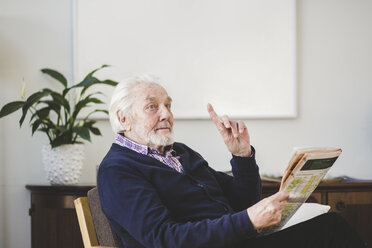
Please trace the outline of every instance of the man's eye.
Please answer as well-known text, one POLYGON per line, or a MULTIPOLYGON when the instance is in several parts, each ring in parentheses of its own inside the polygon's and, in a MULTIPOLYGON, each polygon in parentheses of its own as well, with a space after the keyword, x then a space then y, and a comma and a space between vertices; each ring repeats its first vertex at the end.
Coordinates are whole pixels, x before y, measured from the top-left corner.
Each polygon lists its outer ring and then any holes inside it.
POLYGON ((167 109, 171 109, 171 104, 167 104, 165 105, 167 109))
POLYGON ((156 108, 156 106, 152 104, 148 106, 148 109, 152 110, 156 108))

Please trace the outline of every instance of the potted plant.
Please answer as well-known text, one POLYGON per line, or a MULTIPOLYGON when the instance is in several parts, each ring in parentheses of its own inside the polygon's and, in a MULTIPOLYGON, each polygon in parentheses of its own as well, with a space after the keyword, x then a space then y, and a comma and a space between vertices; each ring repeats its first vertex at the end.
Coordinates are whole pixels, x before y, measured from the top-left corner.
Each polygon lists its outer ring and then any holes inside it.
POLYGON ((97 71, 108 66, 104 65, 89 73, 80 83, 69 86, 67 80, 62 74, 55 70, 45 68, 40 71, 55 79, 64 86, 60 92, 45 88, 32 94, 26 99, 23 92, 23 100, 11 102, 3 106, 0 112, 0 118, 8 115, 22 108, 22 113, 19 123, 21 127, 28 113, 30 114, 30 119, 29 124, 31 128, 32 135, 37 131, 41 132, 46 134, 49 140, 49 144, 43 146, 42 151, 43 161, 47 174, 47 178, 51 184, 76 184, 79 180, 83 163, 84 154, 84 146, 82 145, 84 140, 90 141, 90 134, 101 135, 100 130, 95 126, 96 121, 89 119, 92 114, 98 112, 102 112, 108 114, 108 110, 101 108, 92 110, 83 116, 81 116, 81 110, 94 105, 101 105, 105 103, 96 96, 101 94, 101 92, 87 93, 87 90, 92 86, 100 84, 116 86, 117 82, 108 79, 104 80, 97 79, 94 75, 97 71), (75 97, 70 97, 73 93, 75 97))

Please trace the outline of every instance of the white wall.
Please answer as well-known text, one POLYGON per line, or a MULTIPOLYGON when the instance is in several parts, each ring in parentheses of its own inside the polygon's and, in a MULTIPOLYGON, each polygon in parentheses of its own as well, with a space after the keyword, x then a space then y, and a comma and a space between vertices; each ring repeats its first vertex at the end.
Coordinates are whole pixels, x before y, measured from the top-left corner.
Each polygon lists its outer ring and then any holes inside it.
MULTIPOLYGON (((269 120, 246 120, 254 144, 257 150, 257 157, 262 172, 278 174, 283 170, 289 158, 293 146, 333 146, 342 147, 344 151, 330 173, 334 175, 344 174, 355 177, 372 179, 372 173, 370 153, 372 149, 372 45, 372 2, 368 0, 298 0, 298 86, 299 115, 297 119, 269 120)), ((71 0, 14 0, 10 1, 0 0, 0 97, 0 106, 19 97, 24 76, 29 93, 44 87, 50 87, 55 83, 40 74, 39 69, 46 67, 57 69, 71 78, 72 70, 71 0)), ((0 247, 30 247, 30 219, 28 215, 29 195, 25 188, 25 184, 47 184, 40 157, 41 146, 48 141, 43 135, 37 134, 32 138, 28 127, 19 128, 18 121, 20 113, 0 119, 0 247)), ((225 149, 222 141, 213 125, 208 121, 189 120, 176 122, 176 138, 197 150, 209 161, 212 167, 222 170, 227 170, 230 156, 225 149)), ((113 136, 106 120, 98 122, 104 137, 94 137, 92 144, 86 144, 87 157, 81 182, 85 184, 95 184, 95 169, 112 141, 113 136)))
MULTIPOLYGON (((27 84, 27 91, 30 93, 55 83, 44 79, 39 70, 45 67, 57 68, 71 78, 72 68, 71 61, 72 55, 71 46, 72 42, 71 25, 71 1, 43 0, 28 1, 24 0, 14 0, 10 1, 0 0, 0 81, 1 87, 0 94, 1 98, 0 105, 2 106, 7 102, 20 98, 23 77, 27 84)), ((26 126, 20 129, 18 122, 20 115, 19 113, 0 120, 0 144, 1 148, 0 173, 0 247, 13 248, 31 247, 30 228, 30 218, 27 213, 30 206, 29 192, 25 188, 25 184, 46 184, 40 157, 41 145, 47 141, 45 137, 38 135, 31 137, 30 129, 26 126)))

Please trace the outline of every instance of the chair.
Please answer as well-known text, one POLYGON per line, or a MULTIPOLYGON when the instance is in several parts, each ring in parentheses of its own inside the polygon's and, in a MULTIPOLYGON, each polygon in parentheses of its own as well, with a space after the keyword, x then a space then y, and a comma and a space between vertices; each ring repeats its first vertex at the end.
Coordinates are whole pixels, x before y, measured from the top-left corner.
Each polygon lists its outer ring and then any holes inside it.
POLYGON ((119 247, 120 241, 116 235, 111 228, 107 219, 103 212, 102 212, 98 194, 97 187, 96 187, 88 191, 88 197, 83 197, 77 198, 74 202, 75 207, 81 232, 84 245, 85 248, 108 248, 119 247))

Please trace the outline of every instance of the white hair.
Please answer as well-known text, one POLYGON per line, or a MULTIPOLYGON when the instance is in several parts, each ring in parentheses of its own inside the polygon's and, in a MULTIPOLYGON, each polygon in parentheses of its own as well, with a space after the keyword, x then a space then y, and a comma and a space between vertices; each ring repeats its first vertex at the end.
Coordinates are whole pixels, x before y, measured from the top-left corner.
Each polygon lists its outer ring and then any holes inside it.
POLYGON ((118 119, 117 112, 120 116, 124 116, 127 118, 132 118, 132 107, 134 103, 134 97, 133 90, 141 84, 151 84, 155 83, 160 85, 158 81, 159 79, 156 77, 148 75, 141 75, 143 76, 138 76, 127 79, 121 82, 116 86, 110 101, 109 112, 110 123, 112 127, 113 133, 121 133, 124 131, 122 125, 118 119))

